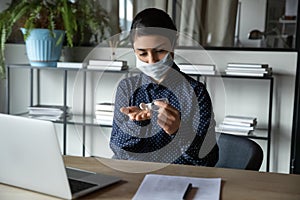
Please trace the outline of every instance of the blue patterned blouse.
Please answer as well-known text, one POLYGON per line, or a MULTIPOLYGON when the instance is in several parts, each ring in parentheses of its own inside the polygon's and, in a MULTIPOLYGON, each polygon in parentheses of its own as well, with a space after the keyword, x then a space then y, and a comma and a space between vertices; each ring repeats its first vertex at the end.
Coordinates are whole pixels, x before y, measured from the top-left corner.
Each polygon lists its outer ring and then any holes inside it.
POLYGON ((114 157, 118 159, 136 160, 193 165, 214 166, 218 159, 218 147, 216 143, 215 129, 215 121, 210 97, 204 85, 180 71, 175 63, 163 81, 157 85, 151 78, 142 73, 122 80, 119 84, 116 95, 113 126, 110 141, 110 146, 114 153, 114 157), (180 126, 176 134, 169 136, 157 123, 157 114, 154 110, 150 120, 138 121, 131 121, 128 116, 120 112, 120 107, 137 106, 141 103, 149 103, 156 99, 167 98, 170 104, 180 112, 181 121, 180 126))

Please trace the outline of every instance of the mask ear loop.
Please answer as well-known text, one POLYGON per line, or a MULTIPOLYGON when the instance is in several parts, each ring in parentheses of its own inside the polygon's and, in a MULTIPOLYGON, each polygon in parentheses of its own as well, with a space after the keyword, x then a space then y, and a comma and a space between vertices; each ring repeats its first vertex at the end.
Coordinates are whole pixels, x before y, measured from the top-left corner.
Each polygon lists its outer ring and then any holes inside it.
POLYGON ((178 42, 179 35, 177 31, 176 34, 172 39, 171 44, 171 46, 172 44, 171 49, 172 47, 171 52, 173 52, 174 55, 174 51, 177 46, 178 42))

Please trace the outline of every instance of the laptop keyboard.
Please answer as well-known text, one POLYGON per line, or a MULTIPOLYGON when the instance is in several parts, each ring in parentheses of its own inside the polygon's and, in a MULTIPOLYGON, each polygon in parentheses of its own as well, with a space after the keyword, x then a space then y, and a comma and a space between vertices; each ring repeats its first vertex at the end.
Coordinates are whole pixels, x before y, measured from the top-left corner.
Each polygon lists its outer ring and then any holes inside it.
POLYGON ((73 194, 77 192, 79 192, 86 189, 96 186, 96 184, 89 183, 77 180, 71 179, 67 179, 69 180, 70 190, 71 188, 71 193, 73 194))

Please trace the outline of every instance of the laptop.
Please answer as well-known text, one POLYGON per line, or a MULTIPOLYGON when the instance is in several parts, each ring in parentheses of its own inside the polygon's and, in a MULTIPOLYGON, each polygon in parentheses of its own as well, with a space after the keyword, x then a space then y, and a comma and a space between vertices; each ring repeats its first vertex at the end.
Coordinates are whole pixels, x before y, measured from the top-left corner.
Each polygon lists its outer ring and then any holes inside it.
POLYGON ((0 183, 6 184, 46 194, 66 199, 73 199, 90 193, 94 191, 118 182, 121 178, 102 174, 100 174, 78 169, 65 167, 58 142, 53 122, 3 114, 0 114, 0 125, 1 129, 0 134, 0 183))

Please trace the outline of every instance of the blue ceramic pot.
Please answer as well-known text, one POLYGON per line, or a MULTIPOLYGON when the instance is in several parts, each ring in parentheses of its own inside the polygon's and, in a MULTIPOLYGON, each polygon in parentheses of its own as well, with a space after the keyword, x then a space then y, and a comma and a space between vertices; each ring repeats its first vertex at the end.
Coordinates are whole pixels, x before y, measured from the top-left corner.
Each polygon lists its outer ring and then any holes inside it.
MULTIPOLYGON (((27 55, 30 62, 31 66, 44 67, 56 67, 56 64, 59 59, 61 55, 62 43, 63 39, 60 43, 56 42, 62 37, 64 37, 65 31, 59 30, 54 30, 54 36, 51 35, 51 31, 47 29, 33 29, 28 37, 25 42, 26 44, 27 55)), ((25 36, 26 30, 27 29, 21 28, 21 29, 22 32, 25 36)))

